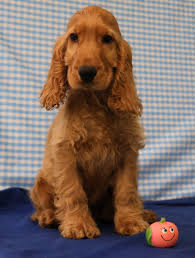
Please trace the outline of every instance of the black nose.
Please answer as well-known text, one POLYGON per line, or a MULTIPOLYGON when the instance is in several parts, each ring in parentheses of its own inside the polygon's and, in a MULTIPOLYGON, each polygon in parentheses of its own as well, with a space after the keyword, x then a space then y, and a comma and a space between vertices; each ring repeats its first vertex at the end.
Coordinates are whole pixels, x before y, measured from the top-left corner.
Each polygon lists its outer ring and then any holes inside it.
POLYGON ((97 73, 97 71, 96 67, 92 66, 80 66, 78 70, 78 72, 83 82, 91 82, 94 78, 97 73))

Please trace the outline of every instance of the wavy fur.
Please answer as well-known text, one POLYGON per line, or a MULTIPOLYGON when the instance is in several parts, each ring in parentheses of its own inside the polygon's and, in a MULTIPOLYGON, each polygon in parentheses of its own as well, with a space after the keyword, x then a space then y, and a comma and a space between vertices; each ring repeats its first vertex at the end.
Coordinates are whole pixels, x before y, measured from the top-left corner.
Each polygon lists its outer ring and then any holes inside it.
POLYGON ((37 220, 42 227, 57 225, 63 237, 78 239, 86 237, 91 238, 99 236, 100 232, 94 219, 114 220, 115 232, 130 235, 145 231, 149 222, 155 221, 156 215, 152 211, 144 210, 142 201, 137 192, 137 183, 138 173, 137 162, 139 149, 144 147, 144 138, 143 129, 138 120, 142 110, 142 106, 137 94, 133 77, 131 49, 126 41, 122 38, 116 20, 112 14, 100 7, 90 6, 76 13, 69 22, 66 33, 58 38, 54 47, 53 55, 47 80, 41 93, 41 105, 48 110, 61 106, 50 128, 47 139, 43 164, 38 174, 30 194, 36 211, 31 217, 33 221, 37 220), (97 74, 91 83, 86 84, 79 79, 78 67, 85 64, 96 66, 97 74), (105 43, 101 38, 108 34, 112 35, 113 40, 105 43), (71 41, 70 33, 77 33, 79 38, 71 41))

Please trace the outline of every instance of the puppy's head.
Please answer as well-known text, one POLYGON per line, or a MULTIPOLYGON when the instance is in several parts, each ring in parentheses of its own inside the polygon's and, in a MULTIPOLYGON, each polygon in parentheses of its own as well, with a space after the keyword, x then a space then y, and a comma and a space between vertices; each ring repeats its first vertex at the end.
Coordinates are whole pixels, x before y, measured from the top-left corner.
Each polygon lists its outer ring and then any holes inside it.
POLYGON ((67 26, 66 33, 58 38, 53 49, 53 55, 47 80, 41 93, 41 103, 48 110, 55 106, 59 106, 66 94, 67 88, 78 89, 83 88, 99 91, 106 90, 111 84, 112 90, 108 99, 108 104, 111 109, 122 111, 132 111, 138 114, 141 109, 141 105, 137 96, 132 73, 132 61, 131 50, 128 44, 122 37, 116 20, 112 14, 105 9, 95 6, 89 6, 79 11, 73 15, 67 26))

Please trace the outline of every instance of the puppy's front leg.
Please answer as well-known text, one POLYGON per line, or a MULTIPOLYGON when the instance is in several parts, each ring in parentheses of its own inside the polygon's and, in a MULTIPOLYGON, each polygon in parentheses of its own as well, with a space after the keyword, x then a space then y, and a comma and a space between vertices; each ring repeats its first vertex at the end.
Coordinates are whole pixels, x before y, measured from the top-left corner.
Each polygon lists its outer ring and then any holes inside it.
POLYGON ((57 151, 55 159, 55 187, 56 185, 55 193, 56 195, 54 204, 56 208, 56 217, 60 224, 59 229, 63 237, 78 239, 87 237, 88 238, 92 238, 96 237, 100 235, 100 231, 97 227, 95 222, 91 216, 88 206, 88 202, 86 194, 83 189, 81 179, 77 170, 76 163, 73 155, 69 152, 68 152, 61 149, 57 151))
POLYGON ((122 168, 118 172, 116 178, 114 193, 115 217, 114 215, 115 230, 119 233, 125 235, 132 235, 141 232, 145 231, 149 224, 143 219, 143 207, 141 199, 138 195, 137 190, 137 154, 132 152, 125 160, 122 168))

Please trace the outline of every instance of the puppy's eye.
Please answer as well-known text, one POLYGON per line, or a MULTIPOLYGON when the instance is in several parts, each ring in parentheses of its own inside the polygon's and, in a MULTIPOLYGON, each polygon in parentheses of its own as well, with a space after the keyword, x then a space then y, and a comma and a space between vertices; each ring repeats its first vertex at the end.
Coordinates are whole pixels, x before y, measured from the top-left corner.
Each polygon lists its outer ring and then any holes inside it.
POLYGON ((78 34, 76 33, 71 33, 70 35, 70 39, 74 42, 78 42, 78 34))
POLYGON ((104 43, 108 43, 107 44, 112 42, 113 41, 113 37, 107 34, 105 34, 102 38, 102 42, 104 43))

